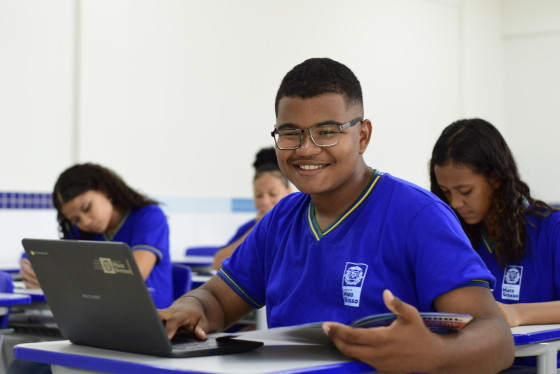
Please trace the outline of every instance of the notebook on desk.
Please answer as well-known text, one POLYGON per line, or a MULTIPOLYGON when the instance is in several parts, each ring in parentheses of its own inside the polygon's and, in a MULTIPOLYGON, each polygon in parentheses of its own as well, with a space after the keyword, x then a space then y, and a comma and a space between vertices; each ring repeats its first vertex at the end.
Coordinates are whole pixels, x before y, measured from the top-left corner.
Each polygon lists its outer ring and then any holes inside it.
POLYGON ((248 351, 262 346, 261 342, 241 340, 231 335, 216 338, 210 337, 204 341, 183 338, 177 342, 170 342, 130 249, 125 243, 91 241, 34 239, 23 239, 22 243, 40 284, 53 315, 63 337, 75 344, 128 352, 171 357, 190 357, 234 353, 248 351))

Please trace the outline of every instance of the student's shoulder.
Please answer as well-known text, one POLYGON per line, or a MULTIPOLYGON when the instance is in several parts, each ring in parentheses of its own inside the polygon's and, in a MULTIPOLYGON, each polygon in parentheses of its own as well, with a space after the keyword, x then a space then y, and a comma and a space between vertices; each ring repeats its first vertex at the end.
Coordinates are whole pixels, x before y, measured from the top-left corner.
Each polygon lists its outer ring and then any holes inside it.
POLYGON ((556 230, 560 234, 560 210, 553 210, 549 215, 545 216, 541 216, 533 214, 526 214, 527 224, 528 231, 529 230, 533 229, 538 230, 547 230, 545 231, 556 230))
POLYGON ((130 211, 130 216, 136 218, 158 218, 160 219, 165 218, 165 214, 160 206, 155 204, 147 205, 135 208, 130 211))
POLYGON ((387 173, 380 173, 381 178, 370 202, 372 204, 380 205, 380 201, 390 207, 390 211, 402 218, 407 217, 411 218, 416 217, 420 217, 424 214, 432 215, 436 214, 440 215, 451 216, 455 215, 449 205, 444 202, 431 192, 409 181, 394 176, 387 173))
POLYGON ((397 177, 385 172, 377 172, 380 177, 380 185, 385 189, 398 194, 403 198, 419 199, 432 202, 441 200, 430 191, 416 184, 404 179, 397 177))
POLYGON ((280 200, 272 209, 277 212, 282 212, 282 214, 292 211, 300 209, 302 207, 307 207, 310 201, 310 196, 301 192, 297 191, 298 192, 293 192, 287 195, 280 200))

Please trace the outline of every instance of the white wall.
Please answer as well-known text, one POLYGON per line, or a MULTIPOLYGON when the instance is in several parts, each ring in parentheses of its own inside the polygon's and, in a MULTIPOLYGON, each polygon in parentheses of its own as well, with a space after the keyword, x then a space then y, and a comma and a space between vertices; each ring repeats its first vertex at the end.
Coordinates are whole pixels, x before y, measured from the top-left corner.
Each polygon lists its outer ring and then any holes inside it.
POLYGON ((560 2, 553 0, 503 0, 503 36, 505 67, 504 71, 506 108, 504 112, 507 125, 506 132, 507 139, 511 146, 520 169, 521 176, 530 186, 534 195, 548 201, 560 202, 560 31, 560 2))
MULTIPOLYGON (((426 186, 426 166, 431 146, 443 126, 462 115, 466 109, 478 107, 478 85, 472 84, 471 75, 500 76, 500 59, 477 60, 479 50, 499 50, 499 31, 495 25, 496 1, 393 0, 311 1, 289 0, 265 1, 79 0, 74 1, 0 0, 3 19, 2 48, 11 57, 2 63, 1 105, 12 108, 0 116, 3 126, 20 121, 19 129, 8 129, 18 140, 2 151, 2 156, 17 154, 25 147, 25 156, 1 167, 3 189, 50 190, 57 173, 73 161, 96 161, 114 168, 130 183, 153 195, 249 196, 252 156, 260 147, 273 144, 269 135, 274 123, 273 99, 282 76, 293 66, 311 56, 328 56, 343 62, 353 69, 363 84, 367 117, 373 119, 375 134, 366 157, 370 165, 426 186), (49 162, 32 177, 20 171, 38 159, 44 162, 47 154, 49 162), (27 147, 29 137, 35 139, 35 147, 27 147), (24 116, 39 116, 41 124, 24 116), (483 25, 473 32, 468 25, 483 25)), ((486 95, 484 113, 499 119, 502 111, 501 95, 486 95)), ((500 81, 483 80, 486 86, 497 92, 500 81)))
MULTIPOLYGON (((559 52, 559 6, 555 0, 65 0, 0 0, 0 121, 2 141, 0 148, 0 191, 50 191, 59 172, 74 162, 92 161, 102 163, 120 173, 128 183, 151 196, 178 198, 211 198, 251 197, 252 157, 261 146, 273 145, 269 133, 274 123, 274 96, 283 75, 296 64, 309 57, 328 56, 347 64, 363 83, 366 115, 374 122, 373 140, 365 156, 371 166, 428 187, 427 165, 434 141, 446 125, 459 118, 479 116, 489 120, 504 132, 516 155, 523 175, 534 191, 546 199, 559 201, 560 178, 554 171, 559 154, 558 137, 559 52)), ((219 242, 233 233, 233 227, 251 215, 209 211, 204 210, 184 212, 173 210, 172 246, 176 249, 206 241, 219 242), (202 228, 205 222, 212 224, 211 229, 202 228)), ((5 225, 0 230, 1 248, 12 248, 19 240, 21 221, 9 219, 11 212, 0 209, 5 225)))
POLYGON ((73 35, 73 3, 69 1, 45 0, 0 0, 0 191, 11 190, 50 190, 62 168, 71 162, 72 142, 73 61, 72 57, 73 35))

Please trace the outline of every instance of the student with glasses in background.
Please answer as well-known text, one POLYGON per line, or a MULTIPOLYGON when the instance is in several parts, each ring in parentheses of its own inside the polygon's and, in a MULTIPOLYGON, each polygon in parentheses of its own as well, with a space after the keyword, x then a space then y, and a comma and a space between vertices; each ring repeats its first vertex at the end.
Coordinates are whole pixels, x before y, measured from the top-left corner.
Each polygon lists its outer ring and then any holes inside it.
POLYGON ((342 353, 371 365, 380 372, 471 373, 495 373, 511 364, 514 354, 512 335, 490 292, 495 280, 471 246, 451 208, 428 191, 366 165, 363 156, 369 144, 372 129, 371 122, 364 117, 361 87, 355 75, 344 65, 327 58, 312 58, 294 67, 282 80, 275 102, 276 124, 273 133, 280 168, 299 191, 285 197, 266 214, 230 257, 224 261, 218 273, 205 284, 181 297, 168 308, 159 312, 170 337, 179 329, 184 329, 203 340, 207 333, 224 329, 252 310, 266 305, 268 327, 276 327, 323 321, 323 329, 342 353), (474 319, 459 332, 444 334, 432 333, 424 324, 419 311, 469 313, 474 319), (366 315, 393 312, 399 317, 388 327, 352 328, 346 325, 366 315))

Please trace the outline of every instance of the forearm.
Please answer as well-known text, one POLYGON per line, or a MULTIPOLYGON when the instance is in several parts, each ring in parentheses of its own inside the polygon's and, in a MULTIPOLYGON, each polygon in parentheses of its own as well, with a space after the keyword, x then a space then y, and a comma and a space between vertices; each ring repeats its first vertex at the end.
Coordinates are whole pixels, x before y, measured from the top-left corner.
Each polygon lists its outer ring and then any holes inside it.
POLYGON ((191 291, 182 297, 191 296, 197 298, 203 307, 208 326, 208 332, 221 331, 236 322, 253 309, 231 289, 220 277, 216 275, 203 285, 191 291))
POLYGON ((222 309, 221 305, 214 295, 211 290, 207 289, 202 286, 194 289, 179 298, 178 302, 191 302, 195 301, 201 305, 208 324, 208 332, 220 331, 224 329, 225 323, 224 312, 222 309))
POLYGON ((477 318, 457 333, 440 335, 446 353, 440 356, 444 358, 441 366, 433 373, 442 374, 481 374, 485 373, 492 374, 511 366, 514 355, 513 339, 509 328, 505 322, 495 318, 477 318))
POLYGON ((146 280, 150 274, 157 261, 157 258, 155 254, 149 251, 145 250, 133 250, 133 256, 135 260, 141 274, 144 280, 146 280))
POLYGON ((20 273, 22 277, 23 282, 27 288, 40 288, 38 281, 29 261, 27 258, 23 258, 20 263, 20 267, 21 267, 20 273))
POLYGON ((516 315, 518 324, 521 325, 546 324, 555 324, 560 323, 560 301, 550 301, 552 302, 530 303, 509 304, 508 307, 513 309, 516 315))
POLYGON ((465 287, 448 292, 435 300, 436 311, 443 312, 466 313, 473 316, 473 320, 457 333, 440 335, 444 352, 442 364, 434 373, 496 373, 512 365, 514 357, 514 348, 511 330, 502 315, 494 298, 488 289, 481 287, 465 287))

